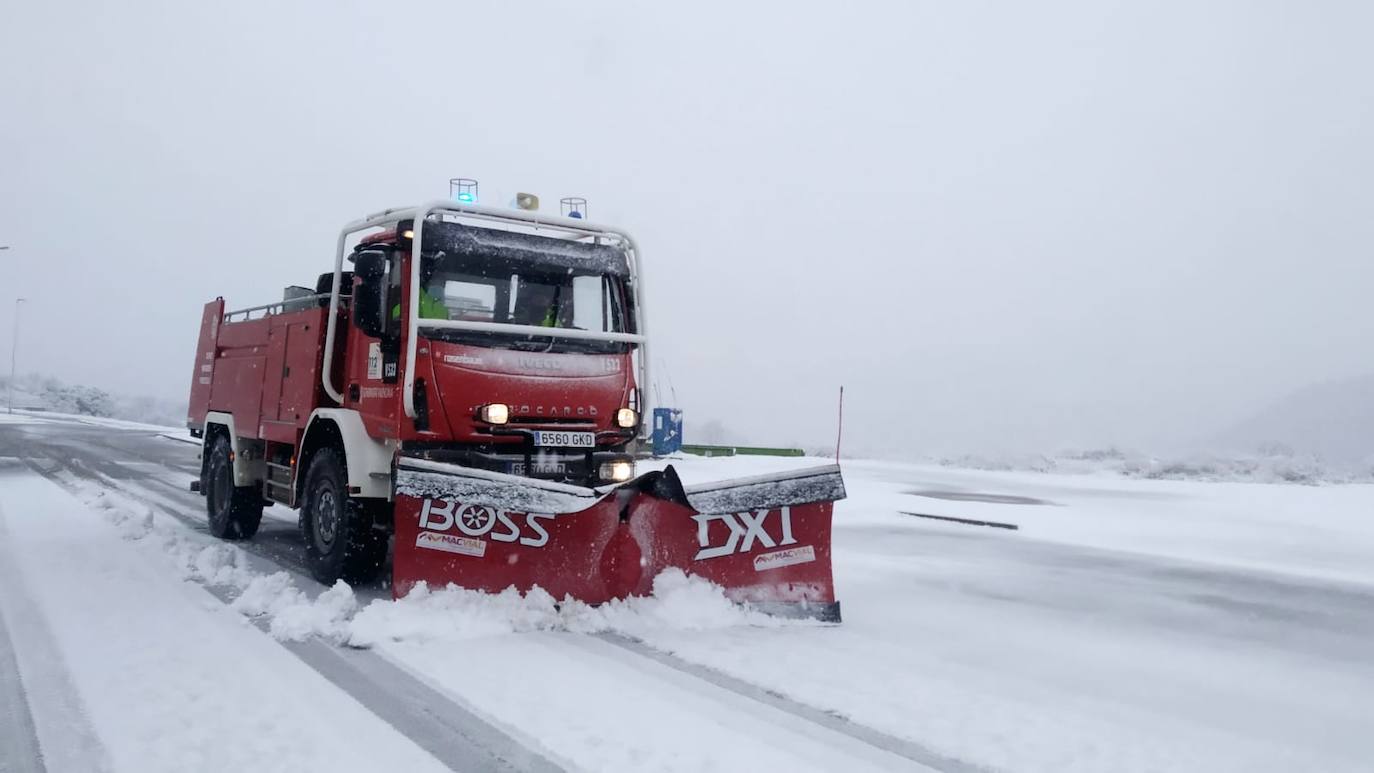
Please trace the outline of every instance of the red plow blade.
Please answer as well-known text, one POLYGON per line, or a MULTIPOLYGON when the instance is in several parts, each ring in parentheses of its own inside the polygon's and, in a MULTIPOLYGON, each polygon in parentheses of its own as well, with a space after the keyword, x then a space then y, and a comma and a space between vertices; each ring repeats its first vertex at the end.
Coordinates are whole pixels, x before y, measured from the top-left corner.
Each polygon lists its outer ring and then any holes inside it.
POLYGON ((524 593, 538 586, 559 600, 568 597, 590 604, 650 593, 654 578, 665 569, 678 568, 721 586, 728 597, 771 613, 840 621, 831 570, 831 521, 833 502, 846 496, 837 465, 684 488, 672 466, 618 486, 587 489, 415 459, 402 459, 397 467, 393 593, 402 597, 419 581, 438 588, 450 584, 494 594, 512 586, 524 593))

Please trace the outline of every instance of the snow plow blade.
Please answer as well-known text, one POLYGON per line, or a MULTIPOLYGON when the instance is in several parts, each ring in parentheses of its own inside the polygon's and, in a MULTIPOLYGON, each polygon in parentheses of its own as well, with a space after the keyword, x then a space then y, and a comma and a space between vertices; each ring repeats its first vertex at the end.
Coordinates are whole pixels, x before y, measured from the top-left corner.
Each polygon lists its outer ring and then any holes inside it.
POLYGON ((560 600, 569 597, 590 604, 649 594, 656 575, 675 567, 721 586, 728 598, 772 614, 840 621, 831 570, 831 525, 833 502, 846 496, 839 467, 831 466, 684 488, 672 466, 614 487, 583 488, 405 457, 397 465, 393 594, 399 598, 421 581, 438 588, 448 584, 496 594, 510 587, 526 592, 538 586, 560 600))

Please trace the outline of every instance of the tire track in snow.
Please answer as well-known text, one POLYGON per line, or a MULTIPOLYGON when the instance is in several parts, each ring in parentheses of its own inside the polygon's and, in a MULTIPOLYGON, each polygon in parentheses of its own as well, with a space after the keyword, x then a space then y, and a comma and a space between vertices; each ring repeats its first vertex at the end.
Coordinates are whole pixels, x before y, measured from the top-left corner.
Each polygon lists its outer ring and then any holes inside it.
MULTIPOLYGON (((556 773, 564 769, 535 749, 525 745, 370 650, 340 648, 315 638, 299 642, 281 642, 284 647, 311 668, 438 760, 455 771, 468 771, 556 773)), ((71 492, 74 482, 68 476, 93 483, 149 504, 197 532, 208 533, 203 523, 182 511, 180 505, 131 477, 114 478, 76 458, 44 465, 30 462, 30 468, 71 492)), ((312 590, 324 590, 308 577, 272 553, 247 550, 275 570, 287 570, 312 590)), ((207 592, 227 605, 234 599, 231 589, 203 585, 207 592)), ((269 622, 259 619, 251 621, 265 632, 269 622)), ((70 769, 99 771, 104 768, 91 767, 70 769)), ((254 543, 240 543, 246 549, 254 543)))
POLYGON ((0 771, 26 773, 35 771, 103 773, 110 770, 109 758, 88 719, 82 699, 72 683, 57 644, 43 616, 28 594, 15 557, 6 550, 10 542, 4 511, 0 509, 0 710, 0 766, 0 771))
MULTIPOLYGON (((199 495, 181 491, 156 478, 116 478, 86 465, 82 460, 75 459, 53 474, 38 470, 64 487, 71 488, 70 482, 61 479, 61 472, 65 471, 78 478, 88 481, 146 503, 179 522, 192 531, 211 539, 206 518, 198 513, 199 495), (173 489, 169 493, 154 489, 148 482, 161 484, 173 489), (191 501, 178 501, 183 498, 195 498, 191 501)), ((273 565, 273 570, 285 570, 302 582, 304 592, 313 597, 325 589, 309 577, 309 570, 305 563, 298 531, 293 527, 283 527, 277 522, 264 521, 263 526, 253 540, 228 543, 273 565)), ((355 589, 364 598, 380 597, 381 587, 363 586, 355 589)))
POLYGON ((15 654, 5 621, 4 611, 0 608, 0 771, 7 773, 42 773, 46 771, 15 654))
POLYGON ((844 717, 789 698, 783 695, 709 667, 696 664, 652 647, 634 638, 619 633, 602 633, 595 636, 604 642, 737 695, 871 747, 876 750, 897 756, 926 768, 949 773, 985 773, 988 769, 937 753, 919 744, 852 721, 844 717))

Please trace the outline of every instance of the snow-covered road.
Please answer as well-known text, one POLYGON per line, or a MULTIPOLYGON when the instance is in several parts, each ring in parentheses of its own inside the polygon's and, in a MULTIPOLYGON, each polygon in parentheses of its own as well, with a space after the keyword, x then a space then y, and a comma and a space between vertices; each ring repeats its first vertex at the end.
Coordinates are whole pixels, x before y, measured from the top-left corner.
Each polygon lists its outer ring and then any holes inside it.
MULTIPOLYGON (((303 576, 293 514, 275 507, 247 552, 220 547, 204 533, 201 499, 187 491, 197 450, 146 428, 19 420, 0 427, 0 770, 315 770, 410 769, 745 770, 1366 770, 1374 750, 1374 486, 1310 487, 1134 481, 1113 477, 986 473, 886 463, 845 463, 850 498, 836 507, 835 572, 844 625, 782 624, 736 610, 690 582, 666 587, 661 598, 622 608, 568 612, 543 602, 442 591, 396 603, 382 586, 325 593, 303 576), (1022 529, 1008 531, 925 520, 903 512, 1014 522, 1022 529)), ((757 473, 798 460, 692 459, 675 462, 688 482, 757 473)))

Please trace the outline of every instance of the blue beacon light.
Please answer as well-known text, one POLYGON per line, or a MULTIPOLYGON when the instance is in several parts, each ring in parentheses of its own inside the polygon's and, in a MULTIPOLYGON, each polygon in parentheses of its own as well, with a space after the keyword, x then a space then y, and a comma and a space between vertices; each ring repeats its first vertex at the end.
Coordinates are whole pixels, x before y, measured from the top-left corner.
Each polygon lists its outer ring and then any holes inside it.
POLYGON ((449 182, 450 186, 450 197, 460 203, 469 204, 477 202, 478 198, 478 183, 475 179, 465 178, 451 178, 449 182))

